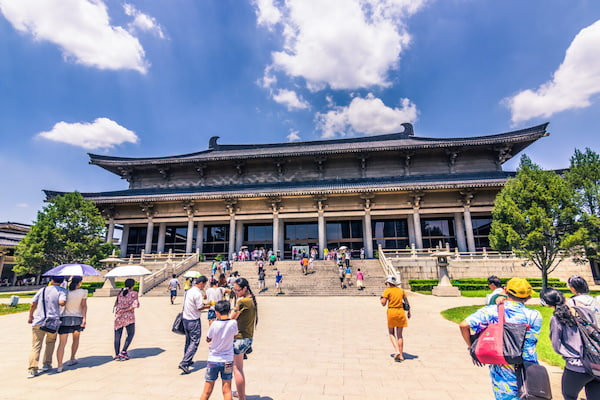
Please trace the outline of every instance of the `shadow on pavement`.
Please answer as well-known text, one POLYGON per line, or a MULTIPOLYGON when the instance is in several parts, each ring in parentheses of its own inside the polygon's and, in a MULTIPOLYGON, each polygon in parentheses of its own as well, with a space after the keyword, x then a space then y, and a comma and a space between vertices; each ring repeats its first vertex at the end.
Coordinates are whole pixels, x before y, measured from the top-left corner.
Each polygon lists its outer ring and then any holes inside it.
POLYGON ((131 350, 128 351, 130 359, 131 358, 144 358, 156 356, 164 352, 165 350, 161 348, 158 348, 155 347, 151 348, 138 348, 131 350))
POLYGON ((409 353, 403 352, 404 358, 406 360, 411 360, 420 358, 417 356, 419 355, 414 355, 409 353))
POLYGON ((246 399, 251 400, 273 400, 273 398, 268 396, 252 395, 248 395, 247 393, 246 398, 246 399))
POLYGON ((68 368, 70 369, 87 368, 92 367, 96 367, 113 361, 112 356, 89 356, 87 357, 78 358, 78 363, 74 366, 68 368))

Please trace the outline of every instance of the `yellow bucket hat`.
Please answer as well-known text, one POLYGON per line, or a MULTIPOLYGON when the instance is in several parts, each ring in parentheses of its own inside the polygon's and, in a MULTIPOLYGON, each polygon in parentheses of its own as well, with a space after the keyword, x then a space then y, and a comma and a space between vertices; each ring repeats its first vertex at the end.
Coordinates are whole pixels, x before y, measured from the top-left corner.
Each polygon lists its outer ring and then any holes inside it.
POLYGON ((522 299, 529 298, 532 292, 532 288, 530 284, 526 279, 522 278, 512 278, 507 282, 506 287, 506 291, 513 296, 522 299))

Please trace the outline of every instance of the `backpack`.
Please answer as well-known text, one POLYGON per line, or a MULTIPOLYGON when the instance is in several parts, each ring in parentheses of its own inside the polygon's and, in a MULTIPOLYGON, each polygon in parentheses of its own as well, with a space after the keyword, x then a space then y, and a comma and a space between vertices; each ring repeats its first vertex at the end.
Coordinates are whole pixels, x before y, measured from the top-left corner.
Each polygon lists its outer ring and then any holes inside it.
POLYGON ((575 318, 577 322, 577 327, 581 336, 583 347, 582 353, 580 356, 581 361, 587 373, 593 376, 596 380, 600 380, 600 331, 596 325, 586 320, 579 312, 575 307, 575 318))
POLYGON ((524 363, 516 366, 516 371, 518 390, 518 398, 522 400, 547 400, 552 399, 552 396, 549 375, 545 367, 539 364, 524 361, 524 363))

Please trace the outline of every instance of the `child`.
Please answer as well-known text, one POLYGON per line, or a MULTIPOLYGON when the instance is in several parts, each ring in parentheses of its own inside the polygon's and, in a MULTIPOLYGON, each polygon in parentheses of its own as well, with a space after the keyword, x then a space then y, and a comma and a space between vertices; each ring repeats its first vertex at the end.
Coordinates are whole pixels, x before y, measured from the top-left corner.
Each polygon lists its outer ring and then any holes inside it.
POLYGON ((234 337, 238 332, 237 320, 229 319, 230 303, 224 299, 216 303, 215 308, 217 318, 214 323, 210 325, 206 339, 209 344, 209 354, 207 359, 207 363, 205 379, 205 385, 200 400, 208 400, 213 391, 215 382, 221 373, 223 396, 224 400, 232 400, 232 395, 231 382, 233 374, 233 345, 234 337))
POLYGON ((277 289, 277 294, 283 294, 282 287, 282 282, 283 276, 278 269, 275 278, 275 285, 277 289))

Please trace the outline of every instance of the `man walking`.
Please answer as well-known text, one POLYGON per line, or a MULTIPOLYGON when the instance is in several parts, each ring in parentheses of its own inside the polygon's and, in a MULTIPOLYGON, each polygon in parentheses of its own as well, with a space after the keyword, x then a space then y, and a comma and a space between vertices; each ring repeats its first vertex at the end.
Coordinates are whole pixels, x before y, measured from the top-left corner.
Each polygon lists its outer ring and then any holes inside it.
POLYGON ((205 301, 206 297, 204 291, 207 281, 206 276, 200 276, 195 282, 193 286, 187 291, 184 299, 183 314, 183 320, 185 332, 185 340, 184 355, 182 360, 179 365, 184 374, 188 374, 191 372, 189 367, 193 365, 193 359, 198 347, 201 337, 201 311, 210 307, 205 301))
POLYGON ((176 276, 177 275, 173 273, 172 278, 169 282, 169 287, 171 299, 171 304, 174 304, 174 301, 177 295, 177 290, 182 288, 176 276))
POLYGON ((41 289, 34 295, 29 313, 28 323, 32 325, 32 347, 29 359, 29 366, 27 378, 34 378, 38 373, 39 361, 42 345, 44 338, 46 344, 43 361, 43 366, 39 371, 43 373, 52 369, 52 359, 56 341, 57 333, 49 333, 40 329, 46 317, 56 318, 60 318, 60 307, 66 304, 67 291, 60 286, 65 278, 61 276, 56 276, 51 278, 51 285, 41 289), (42 306, 38 307, 41 301, 42 306))

